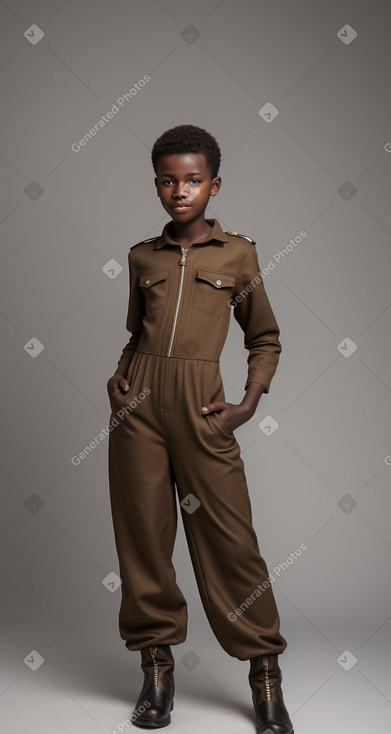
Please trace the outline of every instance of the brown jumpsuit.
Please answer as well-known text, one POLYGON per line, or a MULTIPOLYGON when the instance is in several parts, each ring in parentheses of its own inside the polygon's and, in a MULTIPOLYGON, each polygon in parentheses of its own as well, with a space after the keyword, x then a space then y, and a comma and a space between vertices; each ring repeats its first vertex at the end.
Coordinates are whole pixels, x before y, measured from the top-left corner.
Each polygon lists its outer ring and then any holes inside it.
POLYGON ((111 410, 108 455, 109 490, 122 593, 119 615, 119 632, 128 650, 185 642, 187 630, 187 603, 177 584, 172 558, 177 526, 176 487, 189 551, 203 607, 218 642, 228 654, 242 661, 262 654, 283 653, 287 644, 279 629, 280 620, 265 561, 261 555, 252 521, 250 501, 239 443, 218 412, 202 415, 201 407, 215 401, 226 401, 218 362, 228 332, 231 309, 244 332, 244 346, 249 351, 246 390, 250 382, 259 382, 267 393, 281 353, 278 327, 261 278, 255 242, 223 231, 217 219, 207 219, 212 228, 209 235, 185 250, 170 236, 171 222, 166 224, 161 235, 133 246, 129 253, 129 302, 126 327, 132 335, 119 361, 131 389, 126 394, 117 388, 110 397, 111 410))

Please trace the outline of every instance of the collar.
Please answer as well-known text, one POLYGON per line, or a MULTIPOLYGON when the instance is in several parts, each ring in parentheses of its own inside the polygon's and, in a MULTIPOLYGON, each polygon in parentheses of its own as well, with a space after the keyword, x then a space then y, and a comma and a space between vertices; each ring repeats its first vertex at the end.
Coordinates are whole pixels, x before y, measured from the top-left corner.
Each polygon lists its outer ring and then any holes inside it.
MULTIPOLYGON (((228 242, 228 238, 222 229, 220 224, 217 219, 206 219, 206 221, 212 228, 212 229, 207 237, 198 242, 203 244, 214 240, 219 244, 224 244, 228 242)), ((153 249, 159 249, 166 244, 173 245, 178 245, 179 243, 174 240, 170 235, 169 230, 172 220, 164 226, 161 236, 157 240, 153 249)))

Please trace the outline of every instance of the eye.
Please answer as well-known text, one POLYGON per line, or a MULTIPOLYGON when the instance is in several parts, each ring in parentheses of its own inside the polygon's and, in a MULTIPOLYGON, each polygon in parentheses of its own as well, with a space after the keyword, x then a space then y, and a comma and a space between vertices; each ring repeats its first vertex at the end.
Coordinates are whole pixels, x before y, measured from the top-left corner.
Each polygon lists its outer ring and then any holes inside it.
POLYGON ((198 179, 191 179, 191 182, 193 182, 197 184, 201 183, 202 181, 198 179))

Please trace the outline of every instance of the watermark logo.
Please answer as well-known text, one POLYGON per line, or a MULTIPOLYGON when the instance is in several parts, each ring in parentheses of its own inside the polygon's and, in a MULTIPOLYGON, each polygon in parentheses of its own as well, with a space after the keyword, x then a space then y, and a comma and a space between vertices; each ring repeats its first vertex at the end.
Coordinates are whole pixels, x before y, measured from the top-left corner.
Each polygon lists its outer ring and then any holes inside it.
POLYGON ((115 278, 121 273, 123 269, 121 265, 113 258, 110 258, 102 267, 102 271, 111 279, 115 278))
POLYGON ((24 346, 24 350, 33 358, 35 358, 44 350, 44 346, 42 342, 36 337, 32 337, 24 346))
POLYGON ((263 282, 264 278, 268 275, 287 257, 294 251, 295 247, 298 247, 308 235, 307 231, 301 230, 300 233, 290 240, 285 247, 279 250, 272 257, 264 268, 233 298, 228 301, 228 304, 234 308, 245 299, 250 292, 259 284, 263 282))
POLYGON ((257 587, 235 610, 228 613, 227 616, 229 620, 233 622, 245 612, 262 594, 268 588, 276 581, 276 577, 279 577, 292 566, 297 559, 301 557, 308 548, 307 544, 301 543, 299 547, 288 556, 285 561, 281 562, 273 568, 273 573, 270 573, 267 579, 257 586, 257 587))
POLYGON ((24 505, 32 514, 36 514, 44 505, 44 503, 40 496, 36 494, 32 494, 25 500, 24 505))
POLYGON ((349 671, 358 661, 355 655, 349 650, 345 650, 337 659, 338 664, 346 671, 349 671))
POLYGON ((71 145, 71 150, 76 153, 80 152, 82 148, 86 146, 90 140, 98 134, 114 117, 129 102, 142 90, 151 79, 150 74, 146 74, 136 83, 134 83, 130 89, 119 96, 116 101, 112 104, 110 109, 95 123, 85 135, 71 145))
POLYGON ((279 423, 270 415, 266 415, 262 420, 258 425, 258 426, 263 433, 268 436, 272 435, 279 427, 279 423))
POLYGON ((358 348, 356 343, 349 337, 345 337, 337 346, 337 350, 346 358, 349 358, 358 348))
POLYGON ((111 418, 110 422, 106 427, 102 428, 98 435, 77 455, 75 455, 71 458, 71 462, 74 466, 78 466, 86 458, 100 445, 114 428, 120 425, 119 420, 123 420, 126 414, 132 413, 132 412, 151 392, 150 388, 146 387, 137 397, 135 395, 132 401, 119 409, 111 418))
POLYGON ((151 705, 151 701, 145 700, 139 707, 132 712, 130 718, 124 719, 116 725, 115 729, 111 729, 111 734, 121 734, 131 727, 131 726, 151 705))
POLYGON ((32 45, 36 45, 44 37, 44 33, 40 27, 36 24, 32 24, 24 33, 24 36, 32 45))
POLYGON ((37 650, 33 650, 24 658, 24 662, 32 671, 36 671, 44 662, 44 658, 37 650))
POLYGON ((191 493, 189 493, 180 503, 181 507, 189 514, 193 514, 198 508, 201 504, 199 500, 191 493))
POLYGON ((122 582, 121 578, 113 571, 112 571, 102 580, 102 584, 112 593, 117 590, 120 586, 122 582))
POLYGON ((183 30, 180 35, 185 40, 190 44, 194 43, 200 36, 201 35, 197 28, 196 28, 192 25, 187 25, 183 30))
POLYGON ((349 514, 352 510, 354 510, 358 503, 357 502, 348 492, 347 494, 343 495, 337 503, 337 504, 340 508, 345 514, 349 514))
POLYGON ((270 102, 268 102, 263 105, 264 106, 257 111, 259 115, 265 122, 270 123, 278 116, 279 110, 270 102))
POLYGON ((44 192, 44 190, 37 180, 33 180, 25 187, 24 192, 32 201, 36 201, 44 192))
POLYGON ((353 27, 349 24, 345 24, 337 33, 337 37, 346 45, 348 45, 357 38, 357 33, 353 27))
POLYGON ((200 658, 199 657, 194 651, 190 650, 190 651, 186 652, 184 656, 181 659, 182 664, 189 670, 193 670, 200 662, 200 658))

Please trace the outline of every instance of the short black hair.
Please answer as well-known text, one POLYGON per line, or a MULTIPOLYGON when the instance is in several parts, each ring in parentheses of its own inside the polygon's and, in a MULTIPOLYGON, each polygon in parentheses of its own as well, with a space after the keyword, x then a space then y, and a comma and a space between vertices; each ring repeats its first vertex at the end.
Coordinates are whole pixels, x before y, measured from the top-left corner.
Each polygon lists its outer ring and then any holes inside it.
POLYGON ((154 143, 151 154, 152 163, 155 173, 157 173, 157 163, 160 157, 164 155, 192 153, 196 154, 201 153, 205 156, 207 165, 211 173, 211 177, 214 178, 218 175, 221 159, 221 153, 219 145, 213 136, 204 129, 190 124, 182 124, 174 127, 164 132, 154 143))

